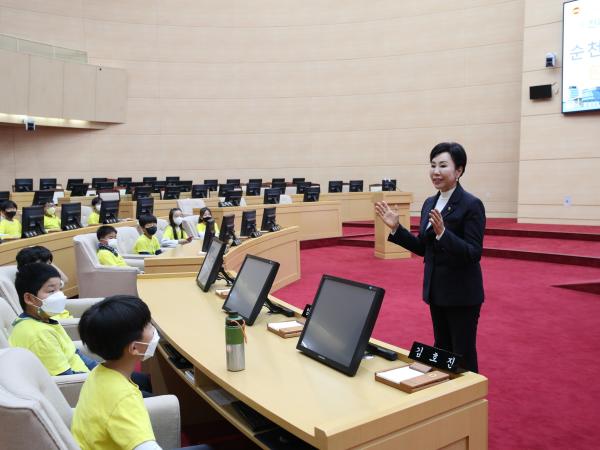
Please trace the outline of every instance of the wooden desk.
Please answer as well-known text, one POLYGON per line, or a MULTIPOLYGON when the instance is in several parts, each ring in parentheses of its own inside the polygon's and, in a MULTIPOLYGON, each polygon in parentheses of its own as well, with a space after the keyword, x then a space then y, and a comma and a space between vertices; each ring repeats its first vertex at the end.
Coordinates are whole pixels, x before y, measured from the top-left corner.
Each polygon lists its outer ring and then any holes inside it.
MULTIPOLYGON (((155 393, 177 393, 182 406, 183 423, 187 421, 188 413, 207 414, 216 411, 262 448, 266 449, 230 405, 218 405, 209 395, 209 391, 220 388, 244 402, 283 428, 317 448, 334 450, 351 448, 388 449, 478 449, 487 449, 487 379, 479 374, 466 373, 440 385, 409 394, 374 381, 374 372, 395 367, 397 363, 378 358, 363 361, 355 377, 348 377, 296 351, 297 338, 284 339, 266 330, 267 322, 286 320, 281 316, 268 316, 263 309, 253 327, 247 327, 246 370, 239 372, 228 372, 226 368, 224 327, 225 315, 221 309, 223 301, 211 292, 203 293, 197 286, 194 277, 143 275, 138 278, 138 292, 151 309, 153 320, 162 336, 181 352, 195 367, 192 381, 166 360, 161 348, 143 367, 151 373, 155 393)), ((385 345, 402 353, 401 359, 406 360, 406 351, 385 345)))
MULTIPOLYGON (((238 236, 241 228, 242 212, 252 210, 256 210, 257 229, 261 226, 264 208, 276 207, 276 222, 282 227, 298 226, 300 230, 300 241, 337 237, 342 236, 341 206, 339 202, 326 201, 320 202, 303 202, 288 204, 268 205, 260 204, 242 207, 216 207, 211 209, 215 222, 220 225, 224 214, 235 214, 235 232, 238 236)), ((194 209, 194 214, 199 214, 199 210, 194 209)))
MULTIPOLYGON (((299 279, 300 275, 300 266, 299 231, 298 227, 290 227, 277 232, 264 234, 258 238, 244 240, 240 246, 230 247, 224 258, 224 265, 227 270, 238 271, 246 255, 250 254, 277 261, 281 264, 273 286, 273 290, 279 289, 299 279)), ((195 240, 188 244, 170 249, 158 256, 145 259, 144 271, 148 274, 169 273, 197 273, 204 259, 204 255, 201 251, 202 245, 202 240, 195 240)))
MULTIPOLYGON (((172 208, 177 208, 177 200, 162 200, 154 198, 154 217, 168 218, 169 212, 172 208)), ((121 199, 119 206, 119 218, 123 219, 126 218, 136 218, 136 213, 137 201, 121 199)), ((211 210, 218 205, 218 198, 210 198, 208 199, 202 199, 211 210)))
MULTIPOLYGON (((53 254, 53 262, 66 274, 69 279, 63 290, 68 297, 78 295, 77 276, 73 237, 78 235, 90 233, 95 233, 99 226, 89 226, 77 230, 54 232, 31 238, 14 240, 3 242, 0 246, 0 266, 16 264, 16 255, 22 248, 39 245, 48 248, 53 254)), ((132 221, 128 221, 115 224, 112 225, 116 227, 127 226, 136 226, 136 222, 132 221)))

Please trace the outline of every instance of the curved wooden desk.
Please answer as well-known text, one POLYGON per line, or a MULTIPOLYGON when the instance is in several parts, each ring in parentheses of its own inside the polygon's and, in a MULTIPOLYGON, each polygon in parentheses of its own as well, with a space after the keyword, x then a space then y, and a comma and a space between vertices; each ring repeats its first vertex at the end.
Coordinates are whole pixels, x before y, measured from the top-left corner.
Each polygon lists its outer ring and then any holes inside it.
MULTIPOLYGON (((258 238, 244 240, 240 246, 230 247, 224 258, 224 265, 227 270, 238 271, 246 255, 250 254, 280 262, 280 267, 272 290, 279 289, 299 279, 300 273, 299 227, 290 227, 277 232, 263 234, 258 238)), ((146 274, 171 273, 197 273, 205 256, 201 251, 202 245, 202 240, 195 240, 188 244, 171 249, 158 256, 145 259, 145 266, 144 270, 146 274)))
MULTIPOLYGON (((155 393, 173 392, 179 395, 185 422, 187 412, 219 413, 261 447, 266 449, 230 405, 221 405, 211 397, 211 391, 220 388, 244 402, 289 432, 320 449, 368 448, 373 449, 487 449, 487 378, 473 373, 466 373, 440 385, 410 394, 392 388, 374 380, 374 372, 395 367, 399 363, 377 358, 363 361, 355 377, 348 377, 296 351, 297 338, 284 339, 266 330, 267 322, 284 321, 284 317, 266 315, 264 308, 253 327, 247 327, 246 370, 239 372, 230 372, 226 370, 223 301, 211 291, 204 293, 197 287, 195 278, 171 275, 147 275, 137 280, 139 294, 150 307, 154 321, 164 339, 168 341, 193 364, 194 370, 190 377, 167 361, 161 346, 155 358, 148 360, 145 369, 151 371, 155 393)), ((400 358, 405 360, 406 351, 385 345, 403 353, 400 358)))
MULTIPOLYGON (((19 239, 3 242, 0 246, 0 266, 16 264, 16 255, 22 248, 39 245, 48 248, 53 254, 53 262, 66 274, 69 279, 63 290, 67 296, 71 297, 78 294, 76 262, 73 241, 73 237, 78 235, 90 233, 95 233, 99 226, 89 226, 75 230, 55 232, 25 239, 19 239)), ((129 226, 135 227, 138 224, 134 221, 125 221, 112 225, 116 227, 129 226)))

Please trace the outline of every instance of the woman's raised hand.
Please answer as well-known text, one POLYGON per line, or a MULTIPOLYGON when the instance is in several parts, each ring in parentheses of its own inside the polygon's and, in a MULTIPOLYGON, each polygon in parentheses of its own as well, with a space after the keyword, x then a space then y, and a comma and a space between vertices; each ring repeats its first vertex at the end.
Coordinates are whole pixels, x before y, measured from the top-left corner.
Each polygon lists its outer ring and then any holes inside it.
POLYGON ((382 201, 375 204, 375 209, 376 213, 383 221, 389 228, 394 229, 399 226, 399 215, 392 210, 386 202, 382 201))

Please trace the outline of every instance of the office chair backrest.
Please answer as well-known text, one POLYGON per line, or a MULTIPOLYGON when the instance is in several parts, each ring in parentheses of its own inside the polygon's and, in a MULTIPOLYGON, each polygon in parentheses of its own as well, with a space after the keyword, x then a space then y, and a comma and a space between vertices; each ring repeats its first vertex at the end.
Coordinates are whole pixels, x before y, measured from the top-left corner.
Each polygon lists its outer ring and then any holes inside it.
POLYGON ((199 234, 197 228, 198 223, 199 215, 188 216, 184 217, 183 221, 182 226, 188 236, 191 236, 195 238, 199 237, 199 234))
POLYGON ((193 215, 193 208, 202 208, 206 206, 206 205, 203 199, 179 199, 176 206, 182 210, 184 216, 189 216, 193 215))
POLYGON ((10 307, 12 308, 16 315, 22 314, 23 310, 19 302, 18 295, 14 284, 18 267, 15 265, 0 266, 0 297, 4 298, 10 307))
POLYGON ((7 348, 10 346, 8 341, 10 334, 12 330, 12 324, 17 316, 11 307, 5 299, 0 297, 0 348, 7 348))

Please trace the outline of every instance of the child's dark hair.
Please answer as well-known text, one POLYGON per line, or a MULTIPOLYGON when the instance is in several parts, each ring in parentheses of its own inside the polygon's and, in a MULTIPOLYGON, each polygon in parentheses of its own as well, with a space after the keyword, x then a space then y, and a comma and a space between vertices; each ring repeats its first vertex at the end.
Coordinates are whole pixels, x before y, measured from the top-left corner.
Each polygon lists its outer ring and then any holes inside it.
POLYGON ((51 252, 46 247, 40 246, 33 246, 24 248, 19 251, 16 256, 17 267, 19 270, 24 266, 32 263, 39 262, 48 264, 53 262, 53 256, 51 252))
POLYGON ((25 310, 26 306, 24 299, 25 292, 36 296, 44 284, 51 278, 60 278, 60 274, 52 265, 44 263, 35 262, 22 266, 17 272, 15 280, 15 287, 17 291, 21 307, 25 310))
POLYGON ((139 222, 140 227, 144 228, 146 224, 157 223, 157 219, 154 215, 146 214, 148 215, 144 215, 140 216, 138 220, 139 222))
POLYGON ((98 205, 97 204, 102 202, 101 198, 99 196, 95 197, 91 202, 91 205, 94 206, 98 205))
POLYGON ((169 223, 172 228, 173 232, 173 239, 183 239, 183 230, 182 225, 179 225, 175 224, 174 219, 173 217, 175 212, 179 211, 183 211, 179 208, 172 208, 169 213, 169 223))
POLYGON ((18 209, 18 207, 16 203, 14 201, 10 200, 6 200, 1 204, 0 208, 2 211, 6 211, 7 209, 12 208, 18 209))
POLYGON ((103 225, 98 228, 96 233, 98 241, 99 240, 106 238, 105 237, 111 233, 117 233, 117 231, 115 227, 108 225, 103 225))
POLYGON ((94 353, 106 360, 117 360, 123 355, 123 351, 127 345, 134 341, 138 341, 142 338, 143 330, 151 319, 150 309, 139 297, 127 295, 115 295, 106 298, 87 309, 80 318, 78 329, 82 342, 94 353))

